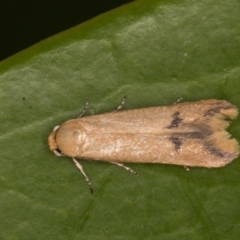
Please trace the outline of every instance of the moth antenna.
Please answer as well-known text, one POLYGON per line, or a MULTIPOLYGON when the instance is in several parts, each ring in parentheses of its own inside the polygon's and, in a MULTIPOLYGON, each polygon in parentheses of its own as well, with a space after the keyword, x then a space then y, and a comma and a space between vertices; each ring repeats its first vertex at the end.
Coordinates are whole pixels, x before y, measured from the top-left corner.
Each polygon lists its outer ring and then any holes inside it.
POLYGON ((121 110, 123 106, 124 105, 126 100, 126 96, 125 95, 123 99, 122 100, 122 101, 116 109, 115 112, 121 110))
POLYGON ((85 173, 81 164, 74 158, 72 158, 72 159, 76 166, 78 168, 85 178, 86 181, 90 189, 90 192, 93 193, 93 190, 92 185, 88 177, 85 173))
POLYGON ((87 109, 89 104, 88 101, 87 96, 85 99, 85 105, 81 113, 77 118, 81 118, 85 113, 87 109))
POLYGON ((178 99, 172 104, 177 104, 181 102, 183 99, 182 97, 178 99))
POLYGON ((132 169, 128 167, 121 163, 115 162, 110 162, 113 164, 123 168, 128 171, 129 171, 135 175, 138 176, 138 173, 132 169))

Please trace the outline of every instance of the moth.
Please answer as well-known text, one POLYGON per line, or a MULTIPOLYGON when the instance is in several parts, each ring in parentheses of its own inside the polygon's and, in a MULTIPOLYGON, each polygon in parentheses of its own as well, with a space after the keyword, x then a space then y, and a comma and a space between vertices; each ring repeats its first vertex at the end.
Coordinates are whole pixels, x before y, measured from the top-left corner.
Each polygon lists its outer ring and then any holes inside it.
MULTIPOLYGON (((238 111, 237 107, 224 100, 211 99, 192 102, 188 102, 178 103, 166 106, 161 106, 119 111, 90 116, 82 117, 87 108, 87 104, 79 118, 66 121, 62 125, 54 127, 48 138, 48 143, 50 150, 54 152, 56 156, 66 156, 71 157, 78 168, 83 174, 92 192, 91 184, 81 165, 75 158, 91 160, 112 162, 133 172, 135 172, 121 163, 127 162, 136 163, 156 163, 182 165, 189 167, 198 167, 215 168, 224 166, 239 156, 239 145, 236 139, 231 138, 230 134, 226 130, 230 122, 228 121, 237 117, 238 111)), ((120 110, 125 100, 125 98, 122 103, 117 109, 120 110)))

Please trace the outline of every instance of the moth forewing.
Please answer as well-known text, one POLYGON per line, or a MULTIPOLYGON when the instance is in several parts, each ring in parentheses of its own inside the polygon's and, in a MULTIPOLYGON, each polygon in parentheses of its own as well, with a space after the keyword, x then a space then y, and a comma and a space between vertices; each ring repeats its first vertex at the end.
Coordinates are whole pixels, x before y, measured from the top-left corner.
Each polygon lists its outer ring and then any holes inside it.
POLYGON ((193 102, 178 103, 167 106, 153 107, 108 113, 79 118, 67 121, 54 130, 49 136, 48 141, 50 149, 61 153, 66 156, 77 158, 113 162, 158 163, 173 164, 177 165, 201 167, 220 167, 229 163, 239 155, 239 146, 236 139, 230 139, 230 135, 226 130, 229 124, 228 119, 234 119, 238 114, 238 110, 235 106, 228 102, 223 100, 216 100, 212 99, 193 102))

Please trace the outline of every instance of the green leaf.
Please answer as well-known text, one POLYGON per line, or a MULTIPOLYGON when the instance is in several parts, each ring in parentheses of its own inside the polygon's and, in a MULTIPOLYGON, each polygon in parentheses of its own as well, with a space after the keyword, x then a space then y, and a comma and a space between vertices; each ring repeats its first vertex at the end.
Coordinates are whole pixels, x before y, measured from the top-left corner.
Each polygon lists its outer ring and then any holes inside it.
MULTIPOLYGON (((53 127, 68 119, 78 116, 84 104, 84 98, 88 97, 90 104, 87 115, 101 113, 114 110, 124 96, 128 96, 124 109, 170 104, 182 97, 184 101, 190 101, 214 98, 227 100, 240 107, 240 1, 192 0, 162 1, 158 0, 138 0, 50 38, 0 63, 1 132, 0 175, 0 230, 0 239, 8 240, 13 239, 124 239, 128 240, 151 239, 193 239, 197 240, 220 239, 238 239, 240 234, 240 213, 239 209, 240 193, 240 164, 238 159, 226 167, 217 169, 192 168, 187 172, 183 167, 157 164, 127 164, 139 173, 139 178, 108 163, 80 161, 91 180, 95 193, 91 195, 85 181, 70 159, 56 157, 48 149, 47 138, 53 127)), ((240 120, 233 123, 229 129, 235 138, 240 139, 240 120)))

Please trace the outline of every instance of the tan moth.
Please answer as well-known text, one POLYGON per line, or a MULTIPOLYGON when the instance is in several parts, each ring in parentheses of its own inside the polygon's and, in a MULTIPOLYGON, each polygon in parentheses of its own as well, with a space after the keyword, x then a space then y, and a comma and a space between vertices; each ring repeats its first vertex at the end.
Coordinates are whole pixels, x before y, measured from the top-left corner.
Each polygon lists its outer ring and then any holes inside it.
MULTIPOLYGON (((237 117, 238 113, 237 107, 224 100, 218 100, 212 99, 190 102, 177 103, 171 105, 112 112, 90 116, 82 117, 87 108, 87 102, 82 114, 78 118, 67 121, 61 125, 54 128, 48 139, 49 148, 58 156, 66 156, 71 157, 78 168, 83 174, 92 191, 91 183, 76 158, 110 162, 136 173, 122 164, 127 162, 136 163, 155 163, 172 164, 193 167, 201 167, 214 168, 224 166, 239 156, 239 145, 236 139, 232 139, 230 135, 226 130, 229 125, 228 119, 233 119, 237 117)), ((120 110, 125 100, 125 98, 122 103, 116 110, 120 110)))

